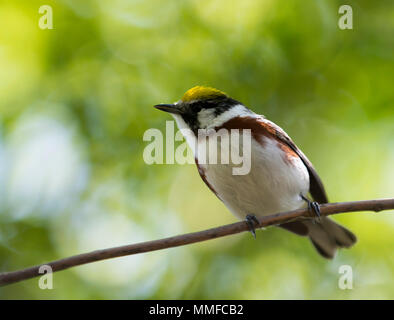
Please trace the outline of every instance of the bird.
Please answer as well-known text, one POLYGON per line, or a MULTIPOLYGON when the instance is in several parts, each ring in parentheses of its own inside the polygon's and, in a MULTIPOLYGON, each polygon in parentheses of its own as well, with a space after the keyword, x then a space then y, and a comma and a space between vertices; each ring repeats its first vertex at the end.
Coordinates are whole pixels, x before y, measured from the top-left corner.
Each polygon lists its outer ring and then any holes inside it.
POLYGON ((320 204, 329 203, 323 183, 311 162, 283 129, 262 115, 257 114, 240 102, 232 98, 224 92, 214 88, 205 86, 195 86, 185 92, 181 99, 175 103, 157 104, 155 108, 171 114, 181 132, 189 132, 189 134, 184 134, 187 142, 193 151, 199 174, 208 187, 236 217, 247 222, 250 230, 255 238, 255 227, 259 225, 257 218, 281 212, 304 208, 308 208, 315 213, 316 218, 305 218, 281 224, 277 226, 303 237, 308 237, 319 254, 325 258, 330 259, 334 258, 339 248, 348 248, 354 245, 357 240, 356 236, 349 230, 327 217, 320 215, 320 204), (201 130, 219 130, 221 129, 234 130, 250 130, 251 141, 250 146, 251 167, 249 173, 242 175, 234 175, 232 170, 235 164, 229 163, 200 163, 196 147, 199 142, 198 135, 201 130))

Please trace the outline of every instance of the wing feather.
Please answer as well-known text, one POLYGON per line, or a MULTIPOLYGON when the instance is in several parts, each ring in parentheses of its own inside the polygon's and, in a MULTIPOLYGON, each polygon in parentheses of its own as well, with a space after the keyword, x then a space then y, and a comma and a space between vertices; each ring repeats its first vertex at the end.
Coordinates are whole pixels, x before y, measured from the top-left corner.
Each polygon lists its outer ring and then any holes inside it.
POLYGON ((320 178, 315 169, 310 161, 300 149, 296 145, 286 133, 278 126, 272 122, 268 120, 264 120, 264 123, 271 127, 269 131, 279 140, 284 143, 292 149, 300 158, 306 167, 308 171, 310 178, 310 187, 309 191, 314 200, 320 203, 328 203, 328 198, 323 184, 320 178))

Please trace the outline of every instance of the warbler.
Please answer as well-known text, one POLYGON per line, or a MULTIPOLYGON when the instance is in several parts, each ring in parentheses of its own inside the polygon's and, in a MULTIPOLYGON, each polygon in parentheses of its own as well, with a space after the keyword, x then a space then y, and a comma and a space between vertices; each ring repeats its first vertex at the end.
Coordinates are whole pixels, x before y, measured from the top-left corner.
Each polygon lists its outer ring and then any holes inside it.
MULTIPOLYGON (((322 182, 312 164, 304 154, 295 144, 283 129, 263 116, 255 113, 240 102, 230 97, 225 93, 214 88, 200 86, 196 86, 187 91, 178 102, 171 104, 159 104, 154 107, 169 113, 174 117, 179 129, 188 129, 186 139, 194 153, 198 171, 202 179, 210 189, 238 219, 246 219, 251 231, 254 236, 257 217, 308 207, 320 216, 319 204, 327 203, 328 199, 322 182), (231 130, 235 129, 242 130, 249 129, 251 133, 251 170, 245 175, 234 175, 232 170, 235 165, 231 163, 201 163, 195 146, 199 143, 198 136, 199 130, 216 131, 221 129, 231 130), (308 193, 312 197, 313 201, 308 199, 308 193)), ((335 255, 338 248, 348 248, 355 244, 357 240, 356 236, 350 231, 327 217, 320 217, 316 219, 302 219, 278 225, 282 228, 301 236, 307 236, 320 254, 325 258, 332 259, 335 255)))

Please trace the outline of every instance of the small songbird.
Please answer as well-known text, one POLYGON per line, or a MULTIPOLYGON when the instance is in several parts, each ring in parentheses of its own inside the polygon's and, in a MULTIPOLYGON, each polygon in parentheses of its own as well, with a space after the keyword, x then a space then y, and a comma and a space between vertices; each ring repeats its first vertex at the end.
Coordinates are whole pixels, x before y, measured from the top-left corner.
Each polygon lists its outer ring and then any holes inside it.
POLYGON ((318 219, 299 219, 279 226, 300 236, 308 236, 314 246, 323 257, 330 259, 334 257, 338 248, 351 247, 357 240, 355 235, 350 231, 327 217, 320 217, 319 204, 329 202, 322 182, 310 161, 281 128, 261 115, 255 113, 238 101, 233 99, 223 92, 209 87, 198 86, 188 90, 178 102, 171 104, 161 104, 154 106, 160 110, 171 113, 180 129, 189 129, 190 135, 186 136, 187 141, 193 151, 200 176, 213 193, 218 197, 235 216, 241 219, 245 219, 254 235, 254 227, 256 223, 256 217, 302 208, 307 206, 317 214, 318 219), (234 175, 232 169, 236 165, 229 163, 206 163, 202 164, 197 155, 196 147, 199 130, 217 130, 224 129, 236 129, 241 130, 250 129, 251 135, 251 170, 245 175, 234 175), (307 199, 308 192, 314 201, 307 199))

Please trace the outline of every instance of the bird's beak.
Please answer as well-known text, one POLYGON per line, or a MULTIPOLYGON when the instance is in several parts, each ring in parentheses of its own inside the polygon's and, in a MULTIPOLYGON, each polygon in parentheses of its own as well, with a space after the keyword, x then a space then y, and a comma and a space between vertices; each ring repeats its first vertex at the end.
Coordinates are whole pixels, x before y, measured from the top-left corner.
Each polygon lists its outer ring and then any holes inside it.
POLYGON ((174 114, 180 114, 182 113, 180 107, 175 104, 160 104, 153 106, 156 108, 163 111, 174 114))

